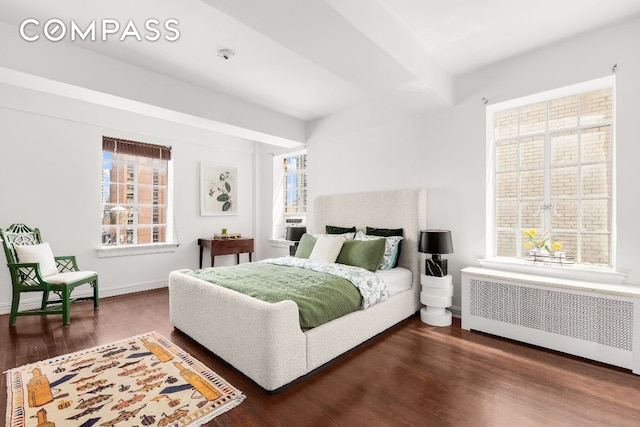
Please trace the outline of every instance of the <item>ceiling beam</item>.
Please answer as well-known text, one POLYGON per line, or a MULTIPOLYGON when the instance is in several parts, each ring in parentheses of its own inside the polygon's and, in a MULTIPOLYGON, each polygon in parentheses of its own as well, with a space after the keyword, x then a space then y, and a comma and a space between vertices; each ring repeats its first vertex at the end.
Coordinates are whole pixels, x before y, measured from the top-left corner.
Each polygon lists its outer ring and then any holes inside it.
POLYGON ((28 43, 21 39, 15 26, 0 21, 0 82, 38 91, 150 116, 219 132, 255 141, 286 147, 302 146, 306 139, 306 129, 304 121, 224 94, 192 85, 68 43, 28 43))
POLYGON ((288 0, 248 2, 219 0, 202 0, 206 3, 298 54, 378 98, 414 112, 428 110, 445 105, 451 105, 453 98, 453 78, 434 60, 417 40, 383 4, 376 0, 288 0))

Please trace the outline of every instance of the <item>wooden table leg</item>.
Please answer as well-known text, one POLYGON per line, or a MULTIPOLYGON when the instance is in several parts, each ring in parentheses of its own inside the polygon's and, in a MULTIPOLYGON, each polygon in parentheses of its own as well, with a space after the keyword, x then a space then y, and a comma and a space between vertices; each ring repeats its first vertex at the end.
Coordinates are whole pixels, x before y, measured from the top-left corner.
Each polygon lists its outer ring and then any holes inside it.
POLYGON ((200 246, 199 251, 199 268, 202 269, 203 255, 203 246, 200 246))
POLYGON ((214 267, 214 257, 215 259, 213 248, 211 250, 211 267, 214 267))
POLYGON ((237 264, 240 264, 240 253, 238 253, 237 255, 236 253, 237 260, 237 264))
POLYGON ((250 251, 248 254, 249 258, 249 262, 252 262, 252 254, 250 251))

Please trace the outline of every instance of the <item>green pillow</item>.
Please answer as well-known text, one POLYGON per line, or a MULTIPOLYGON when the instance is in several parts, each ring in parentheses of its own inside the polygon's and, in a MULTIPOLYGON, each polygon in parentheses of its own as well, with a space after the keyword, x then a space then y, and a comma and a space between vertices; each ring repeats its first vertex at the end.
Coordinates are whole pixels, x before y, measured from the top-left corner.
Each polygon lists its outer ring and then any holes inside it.
POLYGON ((310 235, 305 233, 301 238, 296 251, 295 257, 304 258, 309 258, 310 255, 316 243, 317 239, 310 235))
POLYGON ((397 236, 404 236, 403 228, 394 229, 380 228, 368 227, 367 225, 366 230, 366 235, 380 236, 384 237, 397 236))
POLYGON ((350 233, 354 233, 356 232, 356 228, 355 226, 351 227, 341 227, 329 225, 326 225, 325 230, 326 234, 339 234, 350 233))
POLYGON ((346 240, 344 243, 336 261, 338 263, 360 267, 364 268, 370 271, 375 272, 380 264, 385 250, 385 239, 377 239, 373 240, 346 240))

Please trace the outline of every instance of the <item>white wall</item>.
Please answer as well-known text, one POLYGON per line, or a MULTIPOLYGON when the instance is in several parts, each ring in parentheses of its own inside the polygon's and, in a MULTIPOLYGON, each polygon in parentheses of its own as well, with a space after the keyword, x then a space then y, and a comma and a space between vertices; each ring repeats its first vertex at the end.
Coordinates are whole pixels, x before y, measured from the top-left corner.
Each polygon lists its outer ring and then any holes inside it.
MULTIPOLYGON (((81 268, 98 271, 102 296, 166 285, 168 273, 176 269, 198 267, 198 238, 211 236, 225 226, 230 231, 253 236, 255 232, 255 146, 254 142, 149 117, 7 85, 0 85, 0 119, 2 158, 0 170, 0 227, 5 228, 16 221, 40 228, 44 238, 58 255, 76 255, 81 268), (180 247, 172 253, 98 259, 96 249, 100 244, 102 135, 173 146, 175 221, 180 247), (201 217, 199 202, 199 165, 201 161, 238 165, 239 175, 239 214, 235 216, 201 217)), ((8 269, 0 270, 0 313, 8 313, 11 299, 11 287, 8 269)), ((216 265, 234 264, 235 256, 216 257, 216 265)), ((206 251, 204 264, 208 266, 208 255, 206 251)))
POLYGON ((214 130, 238 136, 290 146, 294 146, 304 141, 304 123, 300 120, 224 94, 190 84, 162 74, 162 67, 157 72, 141 68, 82 47, 76 44, 64 42, 55 43, 42 39, 37 42, 25 42, 21 38, 17 27, 0 21, 0 82, 20 81, 11 71, 24 73, 139 102, 208 121, 208 125, 218 127, 214 130))
POLYGON ((381 118, 380 110, 366 106, 327 117, 310 124, 308 128, 309 188, 311 198, 321 194, 422 187, 428 189, 428 227, 451 229, 455 253, 447 256, 455 285, 454 306, 460 306, 460 269, 477 263, 477 259, 485 256, 485 213, 486 145, 485 106, 480 100, 484 97, 494 103, 609 75, 613 63, 618 63, 616 108, 617 120, 617 222, 618 228, 617 269, 628 274, 628 283, 640 283, 636 224, 640 205, 637 164, 640 153, 640 123, 637 104, 640 97, 640 57, 635 40, 640 40, 640 18, 618 24, 490 66, 457 79, 457 101, 455 106, 436 116, 398 118, 397 112, 388 112, 386 121, 381 118))

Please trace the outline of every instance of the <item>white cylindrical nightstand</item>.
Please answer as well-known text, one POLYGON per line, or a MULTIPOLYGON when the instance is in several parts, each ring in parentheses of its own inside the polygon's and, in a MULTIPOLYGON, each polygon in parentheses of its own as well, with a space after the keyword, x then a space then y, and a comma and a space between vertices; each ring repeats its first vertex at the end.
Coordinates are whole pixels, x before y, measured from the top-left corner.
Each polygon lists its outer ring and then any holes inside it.
POLYGON ((422 322, 435 326, 449 326, 452 322, 452 315, 450 311, 445 309, 452 305, 453 288, 451 275, 447 275, 443 277, 439 277, 422 274, 421 279, 422 290, 420 296, 421 303, 427 306, 420 310, 420 315, 422 322))

